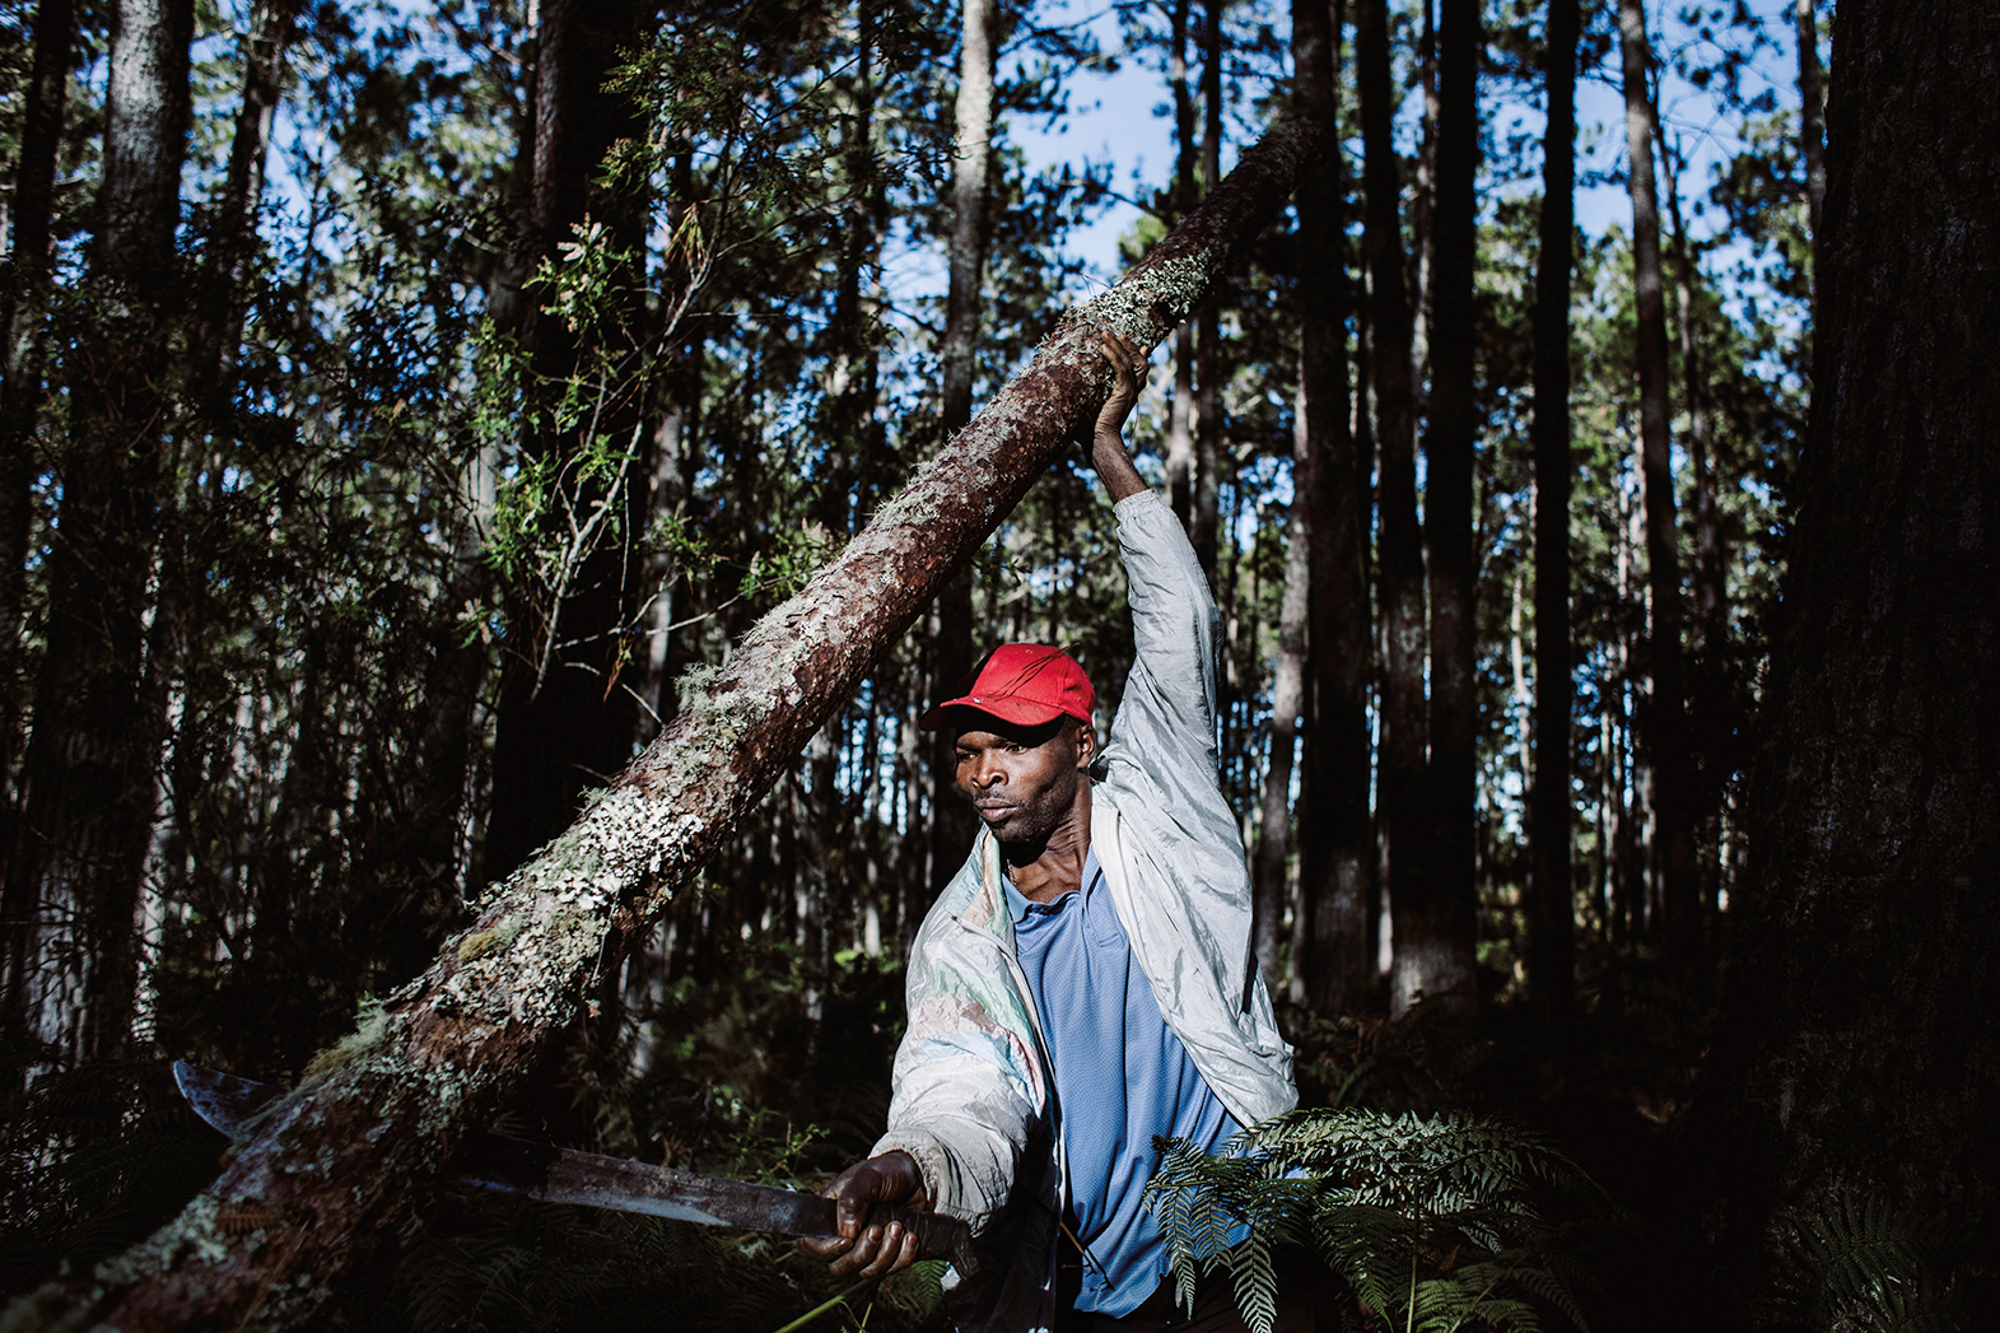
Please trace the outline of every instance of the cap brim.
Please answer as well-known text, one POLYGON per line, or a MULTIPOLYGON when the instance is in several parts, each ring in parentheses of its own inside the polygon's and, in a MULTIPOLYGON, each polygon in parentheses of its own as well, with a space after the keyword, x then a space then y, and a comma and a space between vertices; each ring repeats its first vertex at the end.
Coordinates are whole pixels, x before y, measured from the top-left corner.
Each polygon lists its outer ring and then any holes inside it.
POLYGON ((1016 698, 1000 697, 963 696, 938 705, 920 718, 917 725, 921 731, 930 732, 955 724, 962 730, 969 729, 964 720, 954 723, 954 719, 975 719, 982 715, 1015 726, 1041 726, 1069 714, 1063 709, 1016 698))

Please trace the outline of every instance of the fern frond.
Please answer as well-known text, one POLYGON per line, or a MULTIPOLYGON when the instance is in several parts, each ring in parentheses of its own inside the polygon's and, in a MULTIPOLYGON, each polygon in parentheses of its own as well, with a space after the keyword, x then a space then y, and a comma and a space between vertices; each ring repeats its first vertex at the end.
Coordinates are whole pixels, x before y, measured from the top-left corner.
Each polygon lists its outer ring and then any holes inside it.
POLYGON ((1225 1157, 1204 1157, 1183 1144, 1164 1144, 1161 1170, 1147 1188, 1147 1202, 1159 1219, 1183 1300, 1192 1287, 1195 1267, 1210 1267, 1226 1252, 1245 1320, 1258 1329, 1267 1298, 1274 1317, 1277 1302, 1270 1254, 1275 1247, 1301 1243, 1317 1254, 1351 1294, 1364 1327, 1376 1316, 1406 1327, 1540 1331, 1545 1315, 1581 1331, 1586 1325, 1576 1288, 1593 1284, 1585 1258, 1592 1236, 1577 1223, 1553 1224, 1542 1211, 1552 1196, 1564 1196, 1566 1209, 1610 1214, 1608 1198, 1550 1138, 1516 1124, 1452 1114, 1430 1118, 1347 1109, 1295 1111, 1251 1127, 1236 1138, 1225 1157))
POLYGON ((1954 1219, 1933 1215, 1915 1216, 1895 1207, 1885 1196, 1838 1194, 1817 1210, 1796 1209, 1788 1216, 1789 1234, 1780 1248, 1780 1298, 1818 1327, 1839 1326, 1874 1333, 1969 1327, 1957 1274, 1971 1246, 1971 1232, 1954 1219))
POLYGON ((1272 1333, 1276 1317, 1276 1276, 1270 1248, 1260 1234, 1253 1230, 1243 1242, 1229 1250, 1229 1262, 1237 1307, 1251 1333, 1272 1333))

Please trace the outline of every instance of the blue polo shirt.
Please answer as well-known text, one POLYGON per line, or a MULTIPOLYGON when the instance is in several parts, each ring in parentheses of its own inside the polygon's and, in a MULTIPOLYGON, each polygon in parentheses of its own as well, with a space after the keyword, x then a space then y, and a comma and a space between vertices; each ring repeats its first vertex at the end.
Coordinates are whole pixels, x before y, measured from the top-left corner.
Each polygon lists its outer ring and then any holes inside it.
POLYGON ((1088 1252, 1076 1309, 1116 1317, 1128 1314, 1156 1290, 1168 1267, 1156 1219, 1141 1205, 1141 1192, 1160 1164, 1154 1136, 1180 1137, 1213 1152, 1241 1128, 1204 1081, 1181 1041, 1168 1027, 1112 903, 1095 851, 1086 859, 1082 888, 1047 904, 1032 903, 1003 880, 1020 962, 1047 1036, 1067 1167, 1072 1227, 1088 1252))

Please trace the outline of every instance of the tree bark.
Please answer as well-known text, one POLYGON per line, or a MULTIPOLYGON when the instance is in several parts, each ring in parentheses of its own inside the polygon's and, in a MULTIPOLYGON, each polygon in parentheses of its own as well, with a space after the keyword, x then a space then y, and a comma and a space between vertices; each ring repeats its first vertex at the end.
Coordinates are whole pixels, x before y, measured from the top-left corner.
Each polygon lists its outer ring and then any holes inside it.
MULTIPOLYGON (((574 820, 583 792, 607 781, 629 762, 639 717, 633 697, 615 685, 623 665, 631 596, 639 581, 627 550, 598 548, 585 559, 569 586, 556 591, 552 606, 517 589, 511 598, 493 761, 492 804, 484 853, 485 878, 501 878, 574 820)), ((640 39, 639 5, 629 0, 613 5, 585 5, 579 0, 542 0, 538 33, 531 179, 520 272, 531 275, 587 214, 610 226, 628 252, 643 243, 645 209, 624 201, 611 207, 591 187, 591 175, 616 140, 643 132, 629 104, 602 86, 622 47, 640 39)), ((591 352, 584 339, 539 313, 541 294, 529 292, 518 313, 538 392, 567 378, 591 352)), ((596 424, 596 431, 638 445, 637 394, 627 393, 625 406, 596 424)), ((551 429, 529 425, 520 446, 533 457, 575 448, 551 429)), ((580 513, 606 495, 593 489, 570 498, 580 513)), ((621 504, 644 487, 630 487, 621 504)))
POLYGON ((193 343, 197 360, 190 376, 190 398, 213 421, 230 389, 242 335, 244 312, 242 289, 255 248, 257 215, 261 202, 270 132, 283 86, 287 53, 295 32, 300 0, 260 0, 252 7, 249 29, 243 40, 244 86, 222 190, 207 220, 206 255, 199 281, 201 306, 193 343))
MULTIPOLYGON (((1668 146, 1663 132, 1659 142, 1671 185, 1667 195, 1675 268, 1675 309, 1692 486, 1691 503, 1695 547, 1692 577, 1695 605, 1689 625, 1689 652, 1698 660, 1720 642, 1724 600, 1724 574, 1720 560, 1720 540, 1711 473, 1711 428, 1697 328, 1697 270, 1693 246, 1678 199, 1677 183, 1686 168, 1681 154, 1668 146)), ((1706 792, 1697 806, 1705 811, 1710 803, 1706 792)), ((1699 703, 1702 689, 1697 683, 1692 700, 1699 703)))
MULTIPOLYGON (((1188 524, 1190 541, 1211 587, 1217 587, 1217 564, 1224 423, 1222 355, 1219 294, 1212 290, 1200 309, 1195 380, 1195 450, 1192 500, 1188 524)), ((1203 132, 1201 143, 1202 189, 1211 189, 1220 177, 1220 148, 1223 131, 1222 20, 1227 0, 1207 0, 1204 17, 1202 86, 1203 132)))
MULTIPOLYGON (((1174 381, 1165 448, 1165 477, 1168 502, 1185 529, 1192 530, 1195 471, 1194 417, 1196 348, 1194 330, 1191 324, 1176 331, 1173 356, 1174 381)), ((1170 38, 1169 81, 1173 89, 1177 153, 1176 176, 1168 216, 1176 222, 1194 208, 1197 198, 1196 165, 1199 144, 1196 137, 1194 96, 1189 81, 1187 55, 1192 0, 1175 0, 1170 38)))
POLYGON ((1404 250, 1399 219, 1400 162, 1393 143, 1390 53, 1385 0, 1362 0, 1357 9, 1356 56, 1365 148, 1366 244, 1372 281, 1372 354, 1378 458, 1380 598, 1384 635, 1383 737, 1379 757, 1379 798, 1394 941, 1391 1011, 1400 1014, 1419 998, 1436 995, 1456 980, 1452 945, 1428 931, 1428 877, 1426 863, 1427 709, 1424 678, 1427 635, 1422 541, 1416 512, 1414 388, 1411 379, 1411 310, 1404 279, 1404 250))
POLYGON ((1806 195, 1811 233, 1816 242, 1820 232, 1827 180, 1822 82, 1818 53, 1818 27, 1814 0, 1794 0, 1794 19, 1801 102, 1800 143, 1806 170, 1806 195))
POLYGON ((1421 986, 1426 995, 1454 994, 1464 1006, 1474 1002, 1477 928, 1476 843, 1477 626, 1474 609, 1473 473, 1478 424, 1475 396, 1475 180, 1478 161, 1477 68, 1481 49, 1479 0, 1443 0, 1440 13, 1440 85, 1432 249, 1433 379, 1425 444, 1430 633, 1428 812, 1430 823, 1422 901, 1399 900, 1398 929, 1410 922, 1426 943, 1421 986))
POLYGON ((2000 136, 2000 6, 1855 0, 1840 7, 1827 121, 1830 173, 1817 255, 1819 320, 1811 422, 1751 800, 1750 856, 1702 1122, 1733 1252, 1758 1259, 1765 1226, 1782 1207, 1821 1208, 1834 1191, 1876 1196, 1920 1219, 1947 1218, 1990 1243, 2000 1159, 1990 1119, 2000 1083, 2000 898, 1994 880, 2000 861, 2000 630, 2000 486, 1992 449, 1992 349, 2000 343, 2000 186, 1989 153, 2000 136))
MULTIPOLYGON (((36 10, 32 64, 24 98, 13 206, 14 227, 0 331, 6 337, 4 379, 0 381, 0 783, 12 774, 21 743, 22 709, 29 671, 21 651, 28 587, 26 564, 31 535, 36 424, 44 397, 45 321, 51 284, 54 183, 76 27, 73 0, 43 0, 36 10)), ((35 935, 36 899, 32 885, 0 869, 0 918, 6 939, 0 990, 0 1032, 20 1032, 26 1020, 28 966, 35 935)), ((0 836, 0 848, 12 840, 0 836)))
POLYGON ((203 1326, 286 1327, 300 1322, 406 1218, 470 1126, 526 1081, 540 1056, 625 953, 848 695, 1070 441, 1085 438, 1114 377, 1096 347, 1102 329, 1149 350, 1188 316, 1234 248, 1276 213, 1317 146, 1313 127, 1288 118, 1276 123, 1209 200, 1114 287, 1062 318, 1031 364, 798 595, 762 619, 671 726, 560 838, 488 894, 476 924, 452 940, 426 974, 390 995, 236 1146, 224 1175, 176 1221, 81 1282, 49 1286, 9 1312, 15 1327, 164 1329, 203 1326), (250 1232, 229 1224, 231 1204, 275 1213, 283 1223, 250 1232))
POLYGON ((1268 756, 1262 796, 1255 869, 1254 943, 1258 964, 1268 984, 1277 984, 1282 920, 1287 898, 1291 819, 1291 787, 1299 718, 1304 705, 1311 516, 1309 493, 1301 487, 1311 461, 1302 382, 1294 423, 1294 495, 1287 538, 1279 629, 1279 641, 1268 728, 1268 756))
POLYGON ((170 348, 167 302, 174 287, 174 242, 188 122, 192 0, 122 0, 114 14, 97 231, 88 282, 97 320, 71 354, 71 438, 58 470, 63 499, 47 567, 49 603, 44 664, 39 678, 8 868, 8 897, 72 921, 73 967, 51 962, 38 1026, 59 1057, 80 1060, 116 1055, 129 1043, 137 969, 134 917, 152 821, 155 771, 163 729, 159 706, 144 693, 146 629, 158 513, 166 482, 165 431, 170 348))
POLYGON ((1439 101, 1436 0, 1419 0, 1421 24, 1416 43, 1414 82, 1422 97, 1419 148, 1413 164, 1414 177, 1410 210, 1410 230, 1413 243, 1406 273, 1411 292, 1412 326, 1411 354, 1413 391, 1421 417, 1431 366, 1430 348, 1432 317, 1430 306, 1434 280, 1434 215, 1440 107, 1439 101))
POLYGON ((1651 56, 1642 0, 1618 0, 1628 152, 1628 187, 1632 206, 1637 355, 1640 393, 1641 455, 1651 613, 1648 666, 1653 688, 1643 730, 1654 774, 1657 849, 1661 866, 1661 917, 1668 943, 1680 965, 1693 963, 1699 945, 1700 917, 1697 893, 1683 663, 1680 561, 1669 426, 1670 394, 1656 178, 1652 148, 1655 132, 1649 77, 1651 56))
POLYGON ((1574 201, 1575 79, 1580 26, 1578 0, 1550 0, 1545 45, 1547 114, 1534 315, 1532 444, 1536 479, 1534 621, 1535 625, 1534 770, 1530 801, 1530 998, 1538 1023, 1556 1034, 1566 1029, 1574 1006, 1574 921, 1572 868, 1571 719, 1574 696, 1570 604, 1570 510, 1574 469, 1570 422, 1570 318, 1574 201))
POLYGON ((1300 340, 1300 382, 1294 434, 1294 489, 1307 534, 1308 578, 1305 728, 1300 787, 1298 949, 1293 964, 1305 1000, 1322 1015, 1358 1012, 1373 994, 1375 979, 1367 932, 1374 887, 1372 830, 1369 819, 1371 620, 1366 555, 1371 489, 1351 432, 1345 317, 1351 305, 1346 269, 1345 182, 1337 132, 1339 47, 1345 3, 1294 0, 1292 38, 1298 112, 1320 126, 1327 149, 1302 177, 1297 195, 1300 340))
MULTIPOLYGON (((953 219, 941 378, 941 439, 949 440, 971 420, 988 218, 998 13, 995 0, 963 0, 960 79, 956 108, 953 219)), ((974 812, 955 784, 954 744, 951 736, 942 730, 931 738, 932 810, 928 849, 931 889, 941 891, 957 871, 976 833, 974 812)), ((972 565, 968 563, 938 598, 938 632, 931 676, 936 698, 953 697, 954 687, 973 667, 972 565)))

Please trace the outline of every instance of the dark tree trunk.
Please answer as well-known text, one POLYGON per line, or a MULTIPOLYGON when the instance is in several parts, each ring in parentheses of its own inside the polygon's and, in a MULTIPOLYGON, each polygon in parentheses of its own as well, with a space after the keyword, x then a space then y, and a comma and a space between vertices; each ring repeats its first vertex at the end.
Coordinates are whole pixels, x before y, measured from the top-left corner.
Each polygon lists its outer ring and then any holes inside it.
POLYGON ((1425 844, 1432 831, 1426 812, 1427 750, 1424 668, 1427 640, 1422 540, 1416 512, 1414 395, 1410 354, 1412 315, 1404 279, 1404 254, 1399 215, 1400 160, 1393 144, 1391 66, 1385 0, 1362 0, 1357 9, 1356 58, 1365 147, 1366 245, 1372 282, 1372 357, 1379 466, 1379 555, 1384 647, 1383 737, 1379 757, 1379 797, 1394 942, 1391 1010, 1399 1014, 1420 996, 1434 996, 1456 983, 1454 942, 1432 929, 1425 844))
POLYGON ((1148 351, 1184 320, 1233 251, 1277 213, 1316 147, 1314 128, 1286 118, 1274 126, 1205 203, 1113 288, 1062 319, 1029 367, 802 591, 739 640, 728 666, 569 831, 496 889, 474 927, 451 940, 429 972, 396 992, 237 1144, 224 1175, 176 1221, 83 1280, 48 1287, 9 1314, 13 1327, 288 1327, 304 1321, 407 1218, 472 1124, 524 1085, 550 1044, 595 993, 599 967, 614 975, 636 934, 646 930, 830 716, 1071 441, 1084 437, 1113 380, 1096 344, 1105 329, 1148 351), (226 1224, 228 1204, 248 1205, 286 1220, 251 1232, 226 1224))
MULTIPOLYGON (((670 311, 662 317, 676 322, 661 331, 669 343, 671 364, 656 394, 656 424, 650 427, 645 512, 647 524, 664 517, 682 517, 695 469, 695 442, 700 438, 706 339, 700 328, 680 333, 677 315, 670 311)), ((669 721, 678 707, 674 684, 683 661, 678 645, 683 602, 676 589, 681 573, 677 551, 656 549, 648 553, 642 591, 647 598, 644 660, 635 691, 650 713, 642 722, 647 742, 669 721)), ((695 192, 692 152, 684 148, 674 155, 667 188, 666 210, 668 225, 676 234, 684 223, 695 192)), ((685 268, 674 275, 685 284, 697 282, 696 273, 685 268)))
MULTIPOLYGON (((32 64, 24 97, 13 207, 14 230, 4 293, 0 293, 0 336, 6 337, 4 379, 0 379, 0 784, 12 773, 21 742, 21 710, 27 688, 28 665, 21 655, 28 583, 26 565, 32 526, 32 490, 37 454, 34 431, 44 396, 45 320, 51 283, 54 182, 76 26, 73 0, 43 0, 36 10, 32 64)), ((4 977, 0 977, 0 1033, 16 1034, 26 1021, 28 962, 35 938, 36 896, 32 882, 17 879, 0 864, 0 928, 5 938, 4 977)), ((11 836, 0 832, 0 850, 11 844, 11 836)), ((12 790, 0 791, 0 804, 11 800, 12 790)), ((11 810, 0 827, 10 828, 11 810)))
POLYGON ((1414 81, 1421 94, 1420 140, 1415 162, 1409 226, 1413 242, 1407 269, 1412 311, 1412 383, 1419 417, 1423 416, 1424 395, 1430 378, 1431 300, 1434 278, 1434 215, 1440 109, 1436 20, 1437 0, 1420 0, 1421 25, 1417 38, 1414 81))
POLYGON ((1534 763, 1531 808, 1530 995, 1537 1019, 1548 1030, 1559 1033, 1568 1025, 1574 1003, 1574 923, 1572 867, 1571 720, 1574 695, 1570 607, 1570 514, 1573 473, 1570 421, 1570 314, 1574 203, 1575 79, 1580 25, 1578 0, 1550 0, 1546 37, 1545 76, 1548 112, 1535 294, 1532 439, 1536 484, 1535 555, 1535 666, 1534 763))
MULTIPOLYGON (((1192 503, 1187 525, 1192 546, 1211 587, 1217 587, 1217 561, 1221 479, 1224 450, 1223 361, 1220 328, 1221 295, 1213 290, 1202 306, 1199 321, 1195 383, 1195 453, 1192 503)), ((1204 126, 1201 147, 1203 189, 1211 189, 1220 176, 1220 149, 1223 130, 1222 19, 1227 0, 1207 0, 1204 16, 1202 94, 1204 126)))
POLYGON ((1477 626, 1474 611, 1473 474, 1478 423, 1475 396, 1475 180, 1478 158, 1477 68, 1480 55, 1479 0, 1443 0, 1440 17, 1440 88, 1433 229, 1431 361, 1433 377, 1425 445, 1427 478, 1425 511, 1430 602, 1429 817, 1431 822, 1421 903, 1399 897, 1397 928, 1409 919, 1427 945, 1420 984, 1426 995, 1454 994, 1464 1006, 1475 1001, 1477 911, 1476 842, 1477 626))
POLYGON ((1828 112, 1828 188, 1816 255, 1820 312, 1811 421, 1752 798, 1751 854, 1702 1121, 1731 1251, 1753 1267, 1775 1210, 1792 1206, 1824 1217, 1831 1193, 1876 1197, 1925 1222, 1949 1219, 1990 1249, 2000 1154, 1991 1119, 2000 1090, 2000 917, 2000 651, 2000 482, 1993 456, 1991 349, 2000 344, 2000 186, 1989 151, 2000 138, 2000 6, 1854 0, 1840 7, 1828 112))
POLYGON ((138 965, 134 920, 151 826, 163 724, 158 703, 146 696, 145 645, 157 521, 166 486, 165 424, 170 358, 168 303, 175 287, 173 253, 188 122, 192 0, 122 0, 114 17, 99 207, 102 212, 88 279, 96 321, 70 357, 70 443, 57 468, 63 501, 46 568, 49 606, 45 658, 35 696, 35 720, 23 766, 6 896, 69 920, 74 967, 51 968, 39 1028, 66 1059, 116 1056, 128 1045, 138 965))
MULTIPOLYGON (((941 437, 947 441, 970 421, 980 319, 984 260, 987 241, 998 15, 995 0, 964 0, 953 187, 953 218, 942 369, 941 437)), ((931 739, 931 819, 928 850, 931 889, 940 892, 959 869, 976 833, 976 820, 969 803, 956 788, 953 739, 942 730, 931 739)), ((936 698, 953 697, 956 685, 973 667, 972 565, 968 564, 949 584, 938 600, 936 648, 931 676, 936 698)))
MULTIPOLYGON (((638 710, 629 690, 618 688, 639 572, 626 550, 599 546, 551 600, 513 593, 503 670, 493 765, 492 805, 484 853, 485 878, 500 879, 575 820, 583 792, 610 781, 629 761, 638 728, 638 710)), ((624 200, 608 212, 591 187, 591 176, 616 140, 643 132, 629 104, 602 86, 622 48, 640 40, 642 7, 634 0, 599 6, 575 0, 543 0, 538 34, 532 169, 521 272, 530 274, 587 214, 610 226, 626 250, 635 252, 643 239, 645 208, 624 200)), ((541 393, 574 372, 591 349, 558 322, 537 313, 542 296, 530 291, 520 304, 520 329, 541 393)), ((595 424, 595 429, 636 450, 639 440, 636 394, 626 394, 626 405, 595 424)), ((575 443, 531 424, 521 445, 532 457, 567 452, 575 443)), ((605 495, 589 490, 572 501, 583 514, 605 495)), ((642 486, 611 502, 628 504, 642 486)))
POLYGON ((1727 583, 1713 473, 1712 429, 1699 332, 1699 270, 1678 197, 1677 181, 1685 173, 1685 160, 1661 134, 1660 143, 1670 185, 1667 195, 1675 268, 1675 308, 1691 477, 1692 571, 1693 612, 1688 621, 1688 682, 1687 715, 1690 738, 1687 772, 1690 838, 1695 845, 1697 897, 1703 925, 1717 928, 1722 878, 1720 820, 1728 775, 1738 768, 1732 703, 1723 660, 1728 638, 1727 583))
POLYGON ((1811 231, 1816 242, 1820 230, 1827 180, 1821 70, 1818 57, 1818 27, 1814 0, 1794 0, 1794 20, 1801 100, 1800 144, 1806 169, 1806 193, 1811 231))
POLYGON ((1649 78, 1651 55, 1642 0, 1618 0, 1628 152, 1628 186, 1632 204, 1637 357, 1640 386, 1641 455, 1651 616, 1647 664, 1653 687, 1641 730, 1651 762, 1657 830, 1655 844, 1661 867, 1661 925, 1679 964, 1692 964, 1699 944, 1700 919, 1693 833, 1690 750, 1686 724, 1677 518, 1671 456, 1668 359, 1655 166, 1652 149, 1655 133, 1649 78))
MULTIPOLYGON (((1300 716, 1305 707, 1311 534, 1313 523, 1310 488, 1313 445, 1308 416, 1309 394, 1326 390, 1311 384, 1302 347, 1293 441, 1293 498, 1289 519, 1265 771, 1254 872, 1253 941, 1258 964, 1268 984, 1276 986, 1283 919, 1288 899, 1291 835, 1291 787, 1300 716)), ((1294 112, 1321 126, 1324 143, 1334 142, 1325 132, 1329 74, 1325 4, 1304 0, 1294 6, 1294 112)), ((1301 264, 1300 307, 1302 320, 1314 318, 1303 269, 1314 243, 1307 239, 1306 211, 1322 211, 1315 239, 1325 241, 1325 210, 1328 205, 1324 168, 1314 165, 1303 174, 1295 200, 1301 223, 1295 236, 1301 264)), ((1305 958, 1291 960, 1295 974, 1306 968, 1305 958)), ((1210 24, 1218 24, 1220 15, 1211 7, 1210 24)))
MULTIPOLYGON (((1194 328, 1189 325, 1176 330, 1173 356, 1174 380, 1165 448, 1165 477, 1168 502, 1185 529, 1193 530, 1195 358, 1196 354, 1194 328)), ((1192 0, 1176 0, 1172 16, 1168 77, 1173 90, 1177 153, 1176 176, 1169 214, 1176 222, 1195 206, 1197 195, 1196 171, 1197 149, 1194 94, 1189 82, 1187 56, 1192 0)))
MULTIPOLYGON (((1699 671, 1702 656, 1720 646, 1724 611, 1724 574, 1720 559, 1720 538, 1713 486, 1711 425, 1698 332, 1698 274, 1693 247, 1678 198, 1677 181, 1686 169, 1682 155, 1668 146, 1663 133, 1660 142, 1671 182, 1677 183, 1667 193, 1675 268, 1675 308, 1692 485, 1691 504, 1694 533, 1694 565, 1692 577, 1695 605, 1689 626, 1689 648, 1699 671)), ((1707 812, 1716 794, 1704 792, 1696 808, 1707 812)), ((1691 703, 1700 704, 1702 687, 1697 682, 1691 703)), ((1701 735, 1703 720, 1696 709, 1695 724, 1701 735)))
POLYGON ((1300 386, 1294 442, 1294 486, 1307 527, 1308 563, 1306 730, 1301 777, 1299 864, 1300 955, 1293 960, 1307 1002, 1322 1015, 1355 1012, 1369 1003, 1375 980, 1368 933, 1375 853, 1369 816, 1371 616, 1366 559, 1371 487, 1351 432, 1345 315, 1351 304, 1346 270, 1345 181, 1337 135, 1339 47, 1345 3, 1297 0, 1293 7, 1293 52, 1299 112, 1319 125, 1328 148, 1301 180, 1296 202, 1299 224, 1300 386))
POLYGON ((207 219, 206 254, 199 279, 200 307, 192 342, 196 359, 190 374, 189 395, 196 408, 212 421, 218 418, 229 393, 241 342, 244 314, 243 287, 256 248, 256 218, 260 207, 271 128, 283 87, 287 53, 295 32, 300 0, 257 0, 243 44, 244 85, 222 189, 207 219))
POLYGON ((1293 462, 1295 490, 1287 538, 1276 662, 1268 727, 1268 755, 1261 801, 1259 832, 1254 870, 1253 941, 1259 967, 1269 984, 1276 985, 1282 924, 1287 898, 1291 821, 1291 786, 1299 719, 1304 703, 1311 514, 1309 495, 1299 487, 1307 471, 1310 446, 1302 401, 1295 418, 1293 462))

